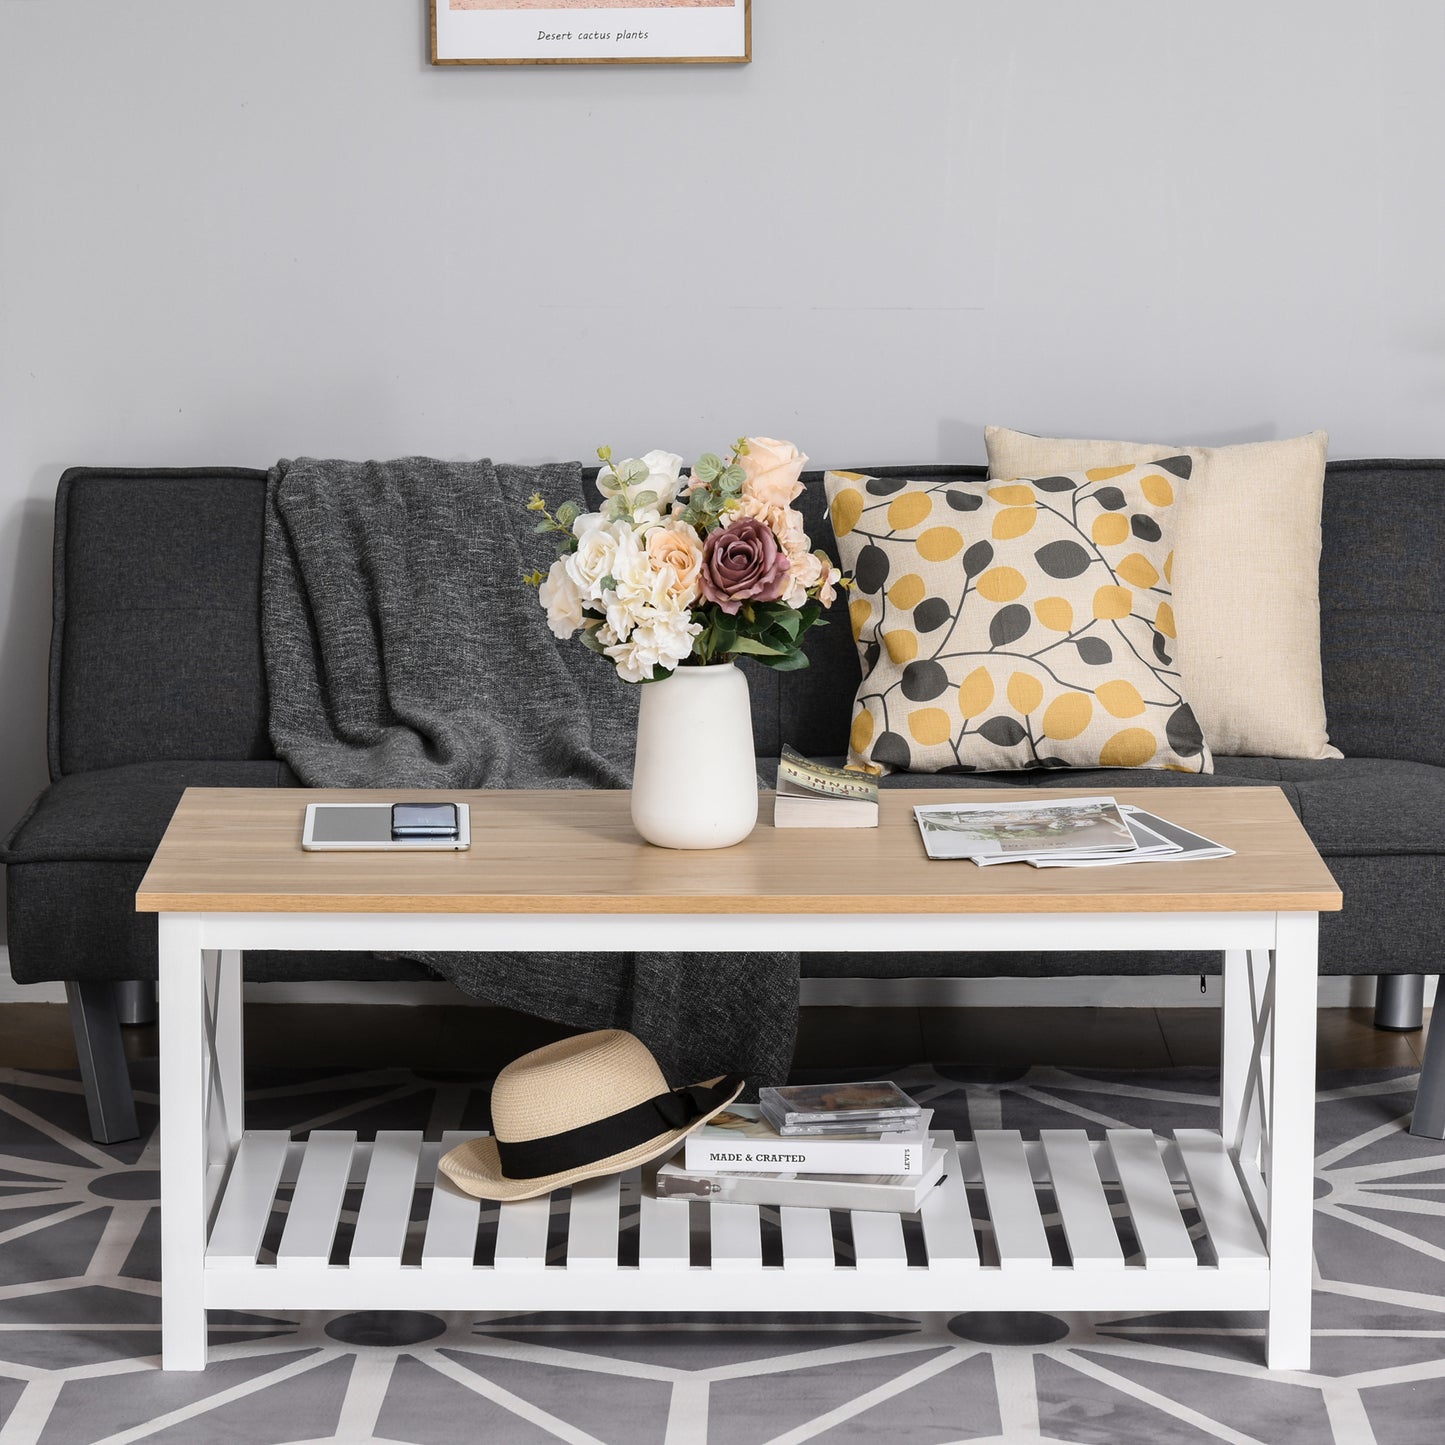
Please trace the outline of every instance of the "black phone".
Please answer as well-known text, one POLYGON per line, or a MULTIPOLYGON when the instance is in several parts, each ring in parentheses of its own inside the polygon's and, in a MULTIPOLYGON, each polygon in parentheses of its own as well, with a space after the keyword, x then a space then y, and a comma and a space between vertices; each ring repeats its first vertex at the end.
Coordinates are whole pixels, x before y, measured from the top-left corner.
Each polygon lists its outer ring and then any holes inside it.
POLYGON ((394 839, 421 838, 456 838, 459 833, 458 811, 455 803, 395 803, 391 810, 391 832, 394 839))

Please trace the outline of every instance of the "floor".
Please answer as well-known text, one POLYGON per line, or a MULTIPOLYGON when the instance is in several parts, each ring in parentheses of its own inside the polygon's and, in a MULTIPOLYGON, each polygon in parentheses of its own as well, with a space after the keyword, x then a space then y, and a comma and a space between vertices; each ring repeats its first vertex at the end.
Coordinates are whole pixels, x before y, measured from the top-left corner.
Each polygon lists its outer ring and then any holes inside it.
MULTIPOLYGON (((1263 1316, 1255 1314, 980 1313, 926 1314, 859 1312, 786 1316, 389 1312, 212 1314, 210 1364, 202 1374, 165 1374, 157 1369, 159 1290, 155 1064, 136 1065, 143 1137, 105 1150, 91 1145, 74 1077, 15 1067, 0 1075, 0 1445, 550 1445, 1146 1445, 1438 1445, 1445 1411, 1443 1146, 1404 1133, 1417 1072, 1407 1067, 1321 1071, 1318 1090, 1313 1369, 1272 1375, 1261 1366, 1263 1316)), ((942 1063, 897 1070, 896 1078, 948 1128, 1206 1127, 1216 1116, 1217 1073, 1208 1067, 1013 1068, 942 1063)), ((259 1128, 483 1128, 487 1091, 450 1071, 257 1068, 251 1072, 250 1119, 259 1128)), ((835 1238, 840 1268, 850 1266, 847 1224, 835 1238)), ((344 1253, 355 1216, 349 1201, 336 1246, 344 1253)), ((779 1222, 763 1212, 764 1259, 779 1222)), ((267 1240, 280 1238, 282 1197, 267 1240)))
MULTIPOLYGON (((906 1065, 936 1059, 1019 1067, 1043 1060, 1074 1067, 1156 1068, 1218 1064, 1217 1008, 1100 1008, 938 1009, 837 1007, 804 1009, 796 1065, 803 1069, 906 1065)), ((363 1060, 377 1067, 425 1066, 493 1073, 513 1057, 560 1035, 561 1030, 510 1011, 479 1008, 252 1004, 247 1009, 247 1059, 255 1066, 294 1064, 300 1058, 314 1066, 353 1065, 363 1060)), ((1388 1033, 1373 1028, 1371 1010, 1334 1008, 1319 1013, 1319 1064, 1328 1069, 1419 1067, 1426 1032, 1388 1033)), ((10 1004, 0 1009, 0 1067, 71 1070, 77 1066, 66 1008, 63 1004, 10 1004)), ((136 1060, 156 1057, 157 1035, 154 1026, 127 1030, 127 1048, 136 1060)))

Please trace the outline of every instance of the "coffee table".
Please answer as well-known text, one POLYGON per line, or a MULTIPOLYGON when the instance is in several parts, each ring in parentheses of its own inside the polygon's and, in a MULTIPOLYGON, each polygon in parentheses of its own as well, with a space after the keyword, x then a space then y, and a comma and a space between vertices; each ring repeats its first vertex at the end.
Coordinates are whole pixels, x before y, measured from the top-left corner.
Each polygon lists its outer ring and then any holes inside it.
MULTIPOLYGON (((674 853, 646 846, 631 829, 626 793, 560 791, 458 794, 472 805, 473 845, 467 853, 303 853, 299 845, 306 802, 375 800, 367 792, 194 789, 186 791, 136 897, 138 910, 159 913, 164 1368, 203 1369, 207 1356, 206 1310, 640 1310, 657 1311, 1266 1310, 1269 1368, 1309 1366, 1317 914, 1341 907, 1341 894, 1279 790, 1218 788, 1117 792, 1238 850, 1227 860, 1087 870, 996 868, 926 860, 910 810, 918 802, 960 801, 957 791, 885 791, 878 830, 776 830, 765 820, 746 842, 722 852, 674 853), (850 1249, 837 1245, 828 1211, 651 1200, 636 1173, 581 1184, 564 1196, 484 1208, 437 1175, 436 1160, 457 1138, 387 1130, 364 1142, 348 1131, 246 1131, 244 1118, 241 977, 245 950, 699 951, 723 948, 852 951, 1220 950, 1225 954, 1219 1130, 1050 1130, 1028 1141, 1009 1129, 935 1138, 960 1158, 916 1220, 854 1211, 850 1249), (348 1251, 335 1242, 348 1188, 362 1191, 348 1251), (1049 1211, 1061 1221, 1062 1241, 1045 1233, 1049 1211), (278 1191, 293 1191, 279 1227, 278 1191)), ((969 791, 967 801, 1019 800, 1010 792, 969 791)))

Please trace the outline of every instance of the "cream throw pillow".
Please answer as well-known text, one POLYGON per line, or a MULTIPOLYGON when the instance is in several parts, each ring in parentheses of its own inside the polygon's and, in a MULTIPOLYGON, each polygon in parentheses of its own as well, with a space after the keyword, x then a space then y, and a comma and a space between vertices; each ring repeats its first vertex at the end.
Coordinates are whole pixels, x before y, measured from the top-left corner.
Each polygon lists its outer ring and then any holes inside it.
POLYGON ((1174 665, 1176 628, 1171 599, 1173 518, 1190 482, 1191 460, 1181 456, 1137 466, 1113 466, 1004 484, 871 477, 860 473, 828 472, 824 480, 842 563, 854 576, 850 615, 863 666, 850 735, 851 761, 875 771, 897 768, 918 772, 1115 767, 1211 772, 1210 756, 1174 665))
POLYGON ((1180 671, 1209 746, 1216 754, 1318 759, 1342 756, 1328 741, 1322 686, 1318 577, 1321 542, 1321 510, 1328 437, 1323 431, 1292 439, 1212 448, 1039 437, 998 427, 985 429, 990 475, 1001 480, 1148 461, 1173 454, 1189 455, 1194 465, 1189 487, 1181 490, 1176 521, 1176 559, 1173 580, 1180 671))

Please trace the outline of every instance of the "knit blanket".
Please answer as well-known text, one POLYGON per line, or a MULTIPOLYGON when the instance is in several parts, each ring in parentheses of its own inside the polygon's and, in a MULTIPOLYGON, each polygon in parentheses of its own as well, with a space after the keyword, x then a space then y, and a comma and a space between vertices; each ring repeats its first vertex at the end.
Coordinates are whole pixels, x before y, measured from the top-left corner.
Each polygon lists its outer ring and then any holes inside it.
MULTIPOLYGON (((638 694, 584 649, 553 638, 526 574, 549 564, 550 548, 533 533, 525 500, 539 491, 554 505, 569 500, 587 508, 579 465, 520 466, 414 458, 364 463, 304 458, 277 463, 268 482, 260 611, 274 750, 308 787, 435 788, 623 788, 629 783, 638 694)), ((626 1027, 647 1044, 674 1085, 742 1071, 752 1088, 786 1079, 795 1043, 799 965, 797 954, 408 953, 477 998, 579 1028, 626 1027)))

